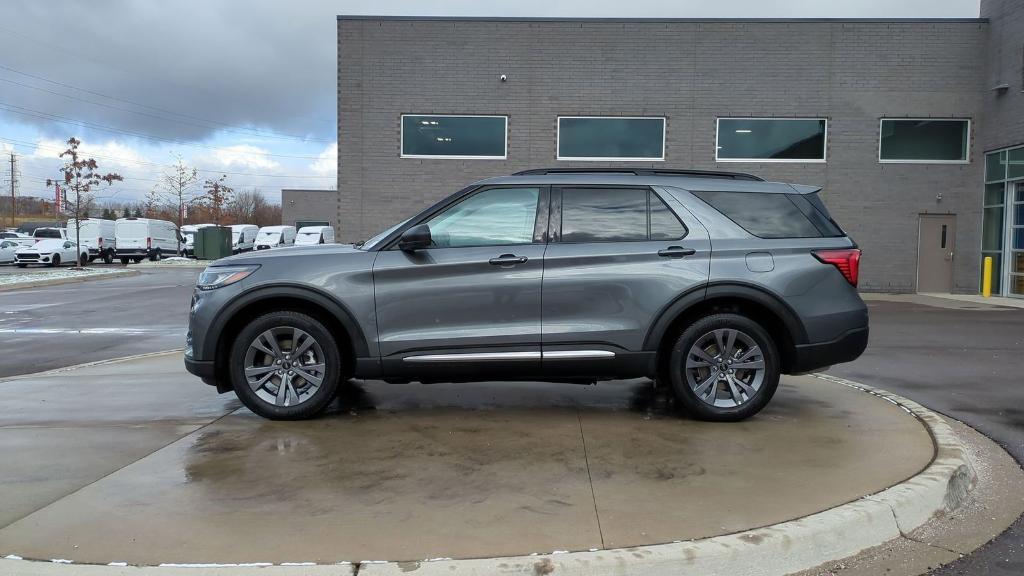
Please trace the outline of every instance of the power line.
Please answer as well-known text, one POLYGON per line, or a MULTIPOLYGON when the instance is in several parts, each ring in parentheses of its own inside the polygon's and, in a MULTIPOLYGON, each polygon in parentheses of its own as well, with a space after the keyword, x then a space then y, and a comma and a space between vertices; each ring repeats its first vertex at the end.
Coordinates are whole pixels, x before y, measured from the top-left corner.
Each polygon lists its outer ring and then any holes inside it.
MULTIPOLYGON (((280 174, 267 174, 195 168, 198 172, 214 174, 222 174, 236 176, 248 176, 266 178, 313 179, 320 179, 324 178, 335 179, 337 175, 302 175, 280 174)), ((175 164, 167 164, 126 158, 89 154, 93 158, 140 165, 167 168, 176 168, 175 164)), ((63 151, 62 147, 48 145, 4 137, 0 137, 0 141, 4 141, 23 148, 42 148, 57 151, 63 151)))
MULTIPOLYGON (((4 65, 0 64, 0 69, 41 81, 131 105, 184 118, 222 126, 236 132, 240 130, 248 131, 252 135, 261 135, 265 137, 273 137, 297 140, 329 143, 334 141, 325 139, 311 138, 283 133, 269 133, 253 128, 238 127, 233 124, 178 112, 141 103, 91 90, 26 72, 4 65)), ((4 80, 12 83, 49 92, 45 89, 9 80, 4 80)), ((50 93, 71 98, 75 97, 55 92, 50 93)), ((92 101, 80 99, 87 102, 103 106, 104 105, 92 101)), ((131 110, 121 109, 125 111, 136 112, 131 110)))
MULTIPOLYGON (((146 134, 79 120, 65 116, 54 114, 6 103, 0 101, 0 108, 16 114, 48 120, 61 123, 127 135, 150 140, 166 142, 182 146, 186 146, 217 151, 221 151, 221 148, 159 137, 146 134)), ((262 156, 286 158, 318 160, 320 156, 291 155, 268 153, 247 153, 254 156, 262 156)))

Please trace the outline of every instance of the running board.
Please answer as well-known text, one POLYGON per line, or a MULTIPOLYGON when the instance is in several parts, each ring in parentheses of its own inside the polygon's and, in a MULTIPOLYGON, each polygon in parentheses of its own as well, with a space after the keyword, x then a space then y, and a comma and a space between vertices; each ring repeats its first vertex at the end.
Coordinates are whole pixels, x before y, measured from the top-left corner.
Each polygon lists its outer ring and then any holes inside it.
POLYGON ((615 358, 615 352, 604 350, 558 350, 547 352, 495 352, 439 354, 410 356, 403 358, 403 362, 422 363, 474 362, 481 361, 529 361, 542 360, 611 359, 615 358))

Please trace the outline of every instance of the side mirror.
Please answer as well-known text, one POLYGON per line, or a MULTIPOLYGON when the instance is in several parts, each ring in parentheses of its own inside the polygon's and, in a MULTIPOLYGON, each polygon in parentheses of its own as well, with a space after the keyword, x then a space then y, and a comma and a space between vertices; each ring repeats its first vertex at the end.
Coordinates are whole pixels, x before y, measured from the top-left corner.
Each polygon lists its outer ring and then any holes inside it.
POLYGON ((398 246, 400 250, 409 252, 430 247, 432 241, 429 226, 426 224, 420 224, 408 229, 401 235, 398 246))

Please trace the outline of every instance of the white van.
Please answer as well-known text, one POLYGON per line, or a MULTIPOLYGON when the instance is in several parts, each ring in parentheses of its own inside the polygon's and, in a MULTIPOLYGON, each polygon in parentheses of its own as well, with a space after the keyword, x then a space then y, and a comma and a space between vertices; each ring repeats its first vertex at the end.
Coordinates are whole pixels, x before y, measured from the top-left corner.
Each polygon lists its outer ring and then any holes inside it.
POLYGON ((297 233, 295 241, 295 246, 302 245, 333 244, 335 239, 333 227, 329 226, 309 226, 300 228, 297 233))
POLYGON ((295 226, 266 226, 259 229, 255 243, 255 250, 262 250, 292 246, 295 241, 296 231, 295 226))
POLYGON ((248 224, 238 224, 230 226, 232 233, 232 249, 234 254, 253 250, 255 245, 256 238, 259 231, 259 227, 248 224))
POLYGON ((194 255, 195 234, 199 229, 215 225, 211 223, 203 223, 205 224, 183 225, 180 230, 184 241, 182 248, 184 255, 190 257, 194 255))
POLYGON ((115 250, 116 256, 124 265, 130 261, 139 262, 144 258, 152 260, 159 260, 164 256, 172 256, 177 254, 178 245, 180 237, 176 225, 168 221, 133 217, 118 219, 115 224, 115 250))
MULTIPOLYGON (((109 265, 113 260, 115 255, 115 231, 116 225, 114 220, 95 218, 88 218, 81 221, 78 233, 80 240, 80 245, 88 249, 90 263, 98 258, 109 265)), ((69 219, 66 226, 67 238, 76 242, 75 219, 69 219)))

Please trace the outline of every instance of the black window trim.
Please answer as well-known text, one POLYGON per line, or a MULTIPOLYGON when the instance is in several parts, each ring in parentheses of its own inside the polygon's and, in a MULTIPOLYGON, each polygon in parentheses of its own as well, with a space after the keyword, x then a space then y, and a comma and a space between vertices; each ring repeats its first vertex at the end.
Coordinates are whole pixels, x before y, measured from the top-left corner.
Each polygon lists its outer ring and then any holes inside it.
MULTIPOLYGON (((430 207, 409 219, 406 225, 393 232, 389 238, 382 242, 378 251, 393 251, 398 250, 398 244, 403 233, 410 228, 425 223, 440 213, 457 204, 477 194, 494 189, 509 189, 538 188, 540 191, 537 204, 537 211, 532 241, 528 243, 504 244, 499 246, 521 246, 546 243, 544 231, 548 224, 550 204, 551 186, 542 184, 499 184, 467 188, 430 207)), ((426 250, 441 249, 476 248, 500 245, 476 245, 472 246, 442 247, 431 247, 426 250)))
POLYGON ((549 219, 548 239, 550 243, 571 244, 605 244, 621 242, 637 243, 644 242, 675 242, 685 239, 689 234, 689 229, 674 211, 669 203, 652 187, 639 185, 579 184, 570 184, 568 185, 555 185, 551 187, 551 209, 549 219), (647 238, 636 240, 599 240, 579 242, 562 241, 562 193, 563 189, 634 189, 648 191, 645 197, 647 206, 646 217, 647 238), (683 235, 676 239, 656 240, 651 240, 651 198, 652 194, 660 200, 679 223, 683 230, 683 235))

